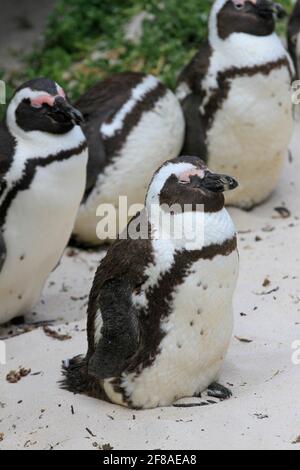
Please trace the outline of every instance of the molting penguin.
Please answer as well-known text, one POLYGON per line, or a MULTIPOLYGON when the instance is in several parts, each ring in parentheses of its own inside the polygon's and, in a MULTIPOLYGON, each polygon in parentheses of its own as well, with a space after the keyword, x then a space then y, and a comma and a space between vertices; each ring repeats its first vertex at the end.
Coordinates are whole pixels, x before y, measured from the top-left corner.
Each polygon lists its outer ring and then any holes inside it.
MULTIPOLYGON (((125 73, 115 75, 100 83, 90 90, 76 103, 76 107, 81 111, 85 119, 84 131, 88 139, 89 153, 88 173, 86 193, 79 212, 74 232, 74 238, 80 242, 87 245, 100 244, 106 241, 107 236, 104 232, 96 234, 97 219, 96 214, 97 209, 100 204, 112 204, 118 212, 119 196, 127 196, 129 206, 138 203, 143 204, 148 185, 154 171, 167 159, 178 157, 183 144, 185 127, 183 114, 179 103, 173 93, 169 90, 153 76, 136 73, 125 73)), ((125 218, 125 226, 119 227, 121 232, 127 225, 127 212, 125 218)))
POLYGON ((288 49, 291 56, 293 60, 296 72, 296 77, 299 81, 300 77, 300 0, 297 0, 293 11, 288 24, 288 32, 287 36, 288 42, 288 49))
POLYGON ((125 406, 136 408, 150 408, 170 405, 179 398, 198 395, 210 386, 211 395, 226 399, 232 394, 216 382, 231 339, 233 323, 232 301, 238 274, 238 257, 235 227, 224 205, 223 191, 237 187, 236 181, 229 177, 211 173, 198 157, 182 157, 165 163, 154 175, 146 197, 146 209, 129 223, 127 229, 111 248, 97 271, 90 297, 88 312, 88 335, 89 349, 85 359, 78 357, 65 365, 63 387, 75 393, 84 393, 125 406), (128 235, 137 227, 145 228, 140 239, 128 235))
POLYGON ((29 312, 40 296, 45 281, 50 272, 55 268, 70 237, 80 202, 83 196, 86 180, 87 146, 85 137, 79 125, 82 119, 81 113, 69 104, 62 89, 53 81, 43 78, 30 81, 19 88, 8 106, 6 116, 0 127, 0 316, 0 323, 6 322, 15 317, 29 312))
POLYGON ((239 189, 226 198, 226 203, 247 209, 251 208, 268 198, 276 186, 293 129, 291 94, 291 75, 292 63, 279 38, 275 32, 275 16, 282 16, 283 8, 266 0, 217 0, 213 5, 209 21, 209 34, 208 39, 180 76, 177 91, 177 95, 182 103, 186 119, 187 128, 183 153, 190 155, 206 156, 208 164, 214 171, 231 174, 239 180, 239 189))

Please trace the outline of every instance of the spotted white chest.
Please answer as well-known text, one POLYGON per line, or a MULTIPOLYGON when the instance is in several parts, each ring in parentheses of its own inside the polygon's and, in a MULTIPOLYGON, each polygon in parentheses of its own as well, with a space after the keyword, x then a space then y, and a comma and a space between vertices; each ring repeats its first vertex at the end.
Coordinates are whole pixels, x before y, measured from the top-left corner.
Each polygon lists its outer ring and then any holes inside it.
POLYGON ((177 157, 183 144, 185 125, 182 110, 176 97, 171 92, 167 92, 165 96, 158 100, 153 110, 144 113, 139 123, 130 133, 122 148, 113 161, 98 178, 97 184, 86 202, 81 206, 75 227, 74 232, 83 241, 88 243, 97 244, 107 240, 108 234, 104 230, 96 232, 97 224, 100 219, 96 215, 98 207, 105 204, 110 204, 117 211, 112 215, 111 226, 115 225, 115 220, 119 221, 119 196, 125 196, 127 200, 127 206, 121 216, 122 221, 118 227, 120 233, 126 227, 128 220, 126 208, 134 204, 143 204, 148 185, 153 174, 164 161, 177 157))
MULTIPOLYGON (((47 277, 57 264, 70 236, 80 202, 85 188, 87 156, 87 151, 85 150, 80 154, 72 157, 67 160, 52 163, 44 167, 38 167, 35 176, 28 189, 18 192, 11 204, 7 213, 3 233, 7 254, 0 276, 0 322, 6 322, 15 316, 27 313, 34 305, 38 299, 47 277)), ((16 181, 18 176, 22 175, 23 167, 21 155, 16 154, 14 163, 8 176, 9 181, 16 181)), ((80 131, 79 137, 82 143, 84 139, 80 131)), ((20 147, 19 151, 24 153, 24 149, 20 147)))
MULTIPOLYGON (((233 321, 232 300, 238 276, 238 255, 236 250, 227 256, 219 255, 211 259, 200 259, 192 264, 172 294, 171 313, 160 325, 164 334, 154 363, 137 374, 123 374, 121 382, 126 395, 134 407, 149 408, 170 405, 179 398, 191 396, 202 391, 216 380, 228 348, 232 332, 233 321)), ((169 270, 175 258, 175 252, 183 248, 182 240, 175 243, 157 243, 155 263, 146 271, 153 276, 148 280, 148 285, 155 285, 161 274, 169 270)), ((234 227, 230 218, 225 210, 217 214, 204 217, 211 218, 204 235, 205 246, 211 245, 213 241, 221 243, 235 235, 234 227)), ((105 383, 105 390, 112 401, 124 405, 123 397, 115 391, 109 379, 105 383)))
POLYGON ((290 89, 290 77, 287 66, 274 70, 268 75, 258 73, 251 77, 244 76, 232 80, 229 95, 216 115, 207 136, 209 163, 212 170, 232 175, 239 181, 239 189, 225 196, 228 204, 235 204, 247 208, 261 202, 268 197, 275 187, 279 177, 292 133, 293 125, 290 89))
MULTIPOLYGON (((291 90, 291 77, 289 67, 293 69, 292 63, 281 41, 275 32, 268 36, 258 36, 242 33, 233 33, 224 41, 218 37, 216 15, 211 15, 209 39, 212 51, 207 72, 204 77, 199 73, 199 84, 205 95, 200 107, 200 113, 206 115, 214 104, 214 94, 219 95, 217 102, 218 108, 207 131, 206 139, 209 167, 214 171, 228 174, 236 178, 240 184, 238 189, 226 195, 226 202, 244 208, 250 208, 266 199, 276 187, 293 130, 291 90), (222 77, 226 79, 226 86, 219 81, 222 77)), ((183 101, 192 91, 186 82, 182 82, 177 91, 179 97, 183 101)), ((214 4, 215 13, 224 1, 214 4)))
POLYGON ((220 171, 234 176, 239 181, 239 188, 226 196, 226 202, 245 208, 251 207, 265 200, 276 187, 293 129, 292 109, 290 85, 291 81, 290 71, 287 62, 293 67, 284 47, 276 33, 262 37, 237 32, 222 42, 216 35, 216 25, 211 17, 210 38, 214 50, 207 75, 202 84, 207 94, 204 106, 217 86, 218 73, 233 69, 242 72, 229 81, 230 90, 214 117, 213 123, 207 134, 209 165, 213 171, 220 171), (271 66, 268 74, 267 66, 271 66), (277 69, 271 67, 276 64, 277 69), (249 74, 242 71, 249 70, 249 74))

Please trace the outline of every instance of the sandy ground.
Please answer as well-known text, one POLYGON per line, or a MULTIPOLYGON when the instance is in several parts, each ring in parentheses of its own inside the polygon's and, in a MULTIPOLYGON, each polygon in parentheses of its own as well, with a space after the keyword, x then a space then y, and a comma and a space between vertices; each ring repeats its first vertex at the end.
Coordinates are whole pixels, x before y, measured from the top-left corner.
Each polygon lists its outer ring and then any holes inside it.
MULTIPOLYGON (((47 336, 41 328, 6 341, 8 365, 0 367, 0 434, 3 438, 0 449, 95 449, 109 443, 114 449, 300 449, 300 444, 295 443, 300 433, 300 411, 299 407, 300 367, 292 363, 292 343, 300 338, 300 255, 299 251, 300 199, 299 177, 300 171, 300 125, 298 125, 291 148, 291 154, 276 192, 266 204, 250 213, 232 210, 239 232, 241 267, 240 279, 234 306, 235 318, 235 332, 222 375, 222 383, 229 385, 233 392, 233 398, 225 402, 208 403, 207 398, 182 400, 183 403, 207 403, 205 407, 183 408, 169 408, 136 412, 81 396, 75 396, 58 388, 61 360, 86 352, 85 316, 88 293, 97 264, 103 254, 78 251, 68 249, 58 269, 51 275, 42 299, 31 318, 35 321, 57 320, 51 327, 72 337, 63 341, 47 336), (21 367, 31 369, 31 373, 16 384, 6 382, 6 374, 21 367), (285 219, 274 208, 285 206, 291 214, 285 219)), ((2 329, 1 335, 9 335, 9 331, 2 329)))
MULTIPOLYGON (((300 125, 298 125, 291 148, 293 158, 288 161, 276 192, 268 203, 248 214, 237 210, 231 211, 238 227, 241 262, 240 280, 235 301, 235 332, 222 375, 222 382, 232 388, 233 398, 226 402, 209 403, 205 396, 200 399, 184 399, 182 403, 206 404, 206 406, 190 408, 166 408, 149 411, 135 412, 85 397, 75 396, 59 389, 61 361, 86 351, 85 315, 88 295, 96 267, 103 254, 67 249, 59 267, 50 277, 41 300, 27 320, 33 322, 53 320, 51 327, 60 334, 66 334, 72 338, 61 341, 45 334, 43 327, 12 338, 12 334, 23 333, 23 328, 0 328, 0 337, 6 338, 7 366, 0 366, 0 449, 98 449, 107 444, 116 449, 299 449, 300 445, 295 443, 300 435, 300 409, 299 405, 300 367, 292 363, 292 343, 300 338, 300 265, 299 260, 300 190, 298 186, 300 170, 300 125), (31 370, 30 374, 15 384, 7 383, 6 374, 21 367, 31 370), (274 208, 286 206, 291 215, 283 219, 274 208)), ((2 0, 0 23, 0 67, 10 71, 20 66, 20 58, 38 39, 54 0, 21 0, 2 0)))

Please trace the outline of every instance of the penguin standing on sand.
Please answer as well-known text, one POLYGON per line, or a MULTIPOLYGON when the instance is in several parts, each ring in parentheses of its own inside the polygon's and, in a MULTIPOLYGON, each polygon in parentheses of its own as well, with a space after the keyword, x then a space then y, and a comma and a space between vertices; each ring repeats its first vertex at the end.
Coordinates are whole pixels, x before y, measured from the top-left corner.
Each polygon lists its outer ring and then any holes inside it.
POLYGON ((80 202, 83 195, 86 181, 87 147, 86 140, 80 127, 82 115, 69 104, 61 87, 51 80, 42 78, 30 81, 19 88, 9 103, 4 121, 0 127, 0 323, 6 322, 17 316, 27 314, 38 300, 47 277, 57 264, 70 237, 80 202))
POLYGON ((287 37, 288 41, 288 49, 294 63, 296 73, 296 77, 299 81, 300 77, 300 0, 297 0, 288 24, 288 33, 287 37))
POLYGON ((97 271, 90 297, 88 312, 88 335, 89 349, 85 359, 78 357, 65 365, 63 388, 76 393, 84 393, 132 408, 151 408, 170 405, 181 397, 196 396, 210 386, 210 395, 225 399, 231 395, 230 391, 216 383, 218 375, 229 345, 233 324, 233 311, 232 302, 238 275, 238 257, 235 227, 224 205, 223 191, 237 188, 236 180, 226 176, 211 173, 198 157, 182 157, 165 163, 154 175, 146 197, 146 209, 129 223, 127 229, 111 248, 97 271), (137 226, 145 236, 139 238, 130 236, 137 226))
POLYGON ((216 0, 210 13, 208 39, 182 73, 178 81, 177 95, 181 102, 185 115, 187 128, 183 154, 205 156, 209 167, 214 171, 231 174, 239 181, 239 189, 226 197, 226 203, 246 209, 250 209, 268 198, 276 186, 293 129, 291 94, 291 81, 292 63, 281 41, 275 32, 275 18, 283 15, 283 7, 268 0, 216 0))
MULTIPOLYGON (((74 239, 83 244, 96 245, 108 241, 106 233, 95 233, 98 220, 96 213, 98 206, 102 204, 112 204, 118 213, 119 207, 119 196, 127 196, 128 206, 138 203, 143 204, 149 181, 153 173, 164 161, 178 156, 183 144, 185 126, 183 114, 179 103, 174 94, 153 76, 139 73, 125 73, 115 75, 100 83, 91 89, 76 102, 76 107, 81 111, 85 119, 84 131, 88 139, 89 157, 86 193, 80 209, 74 231, 74 239)), ((127 210, 125 216, 125 226, 119 228, 120 232, 127 226, 127 210)))

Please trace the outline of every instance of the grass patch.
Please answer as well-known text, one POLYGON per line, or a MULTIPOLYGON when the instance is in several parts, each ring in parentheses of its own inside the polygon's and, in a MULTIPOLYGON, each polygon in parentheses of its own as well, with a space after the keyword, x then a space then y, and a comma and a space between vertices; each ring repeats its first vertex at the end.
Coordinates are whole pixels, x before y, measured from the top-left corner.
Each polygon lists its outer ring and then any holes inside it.
POLYGON ((29 59, 26 75, 30 77, 41 75, 49 76, 62 83, 71 93, 72 97, 77 97, 89 86, 112 73, 128 70, 153 73, 158 76, 169 86, 174 86, 178 72, 194 53, 206 33, 208 14, 211 4, 211 0, 190 0, 186 2, 179 0, 102 0, 92 0, 87 4, 85 0, 61 0, 51 17, 45 35, 45 45, 43 50, 35 52, 29 59), (141 39, 137 44, 123 37, 126 27, 134 17, 142 12, 146 13, 143 26, 141 39))
MULTIPOLYGON (((207 33, 207 22, 212 0, 130 0, 60 0, 49 19, 44 36, 44 46, 27 57, 23 72, 10 77, 8 85, 8 94, 21 82, 39 76, 47 76, 59 82, 68 92, 71 98, 75 99, 90 86, 114 72, 120 72, 128 70, 151 73, 161 78, 167 86, 174 87, 179 72, 194 54, 207 33), (124 37, 126 27, 134 17, 142 12, 146 14, 143 23, 142 33, 139 43, 134 43, 124 37)), ((291 0, 282 0, 283 4, 291 11, 291 0)), ((282 22, 279 27, 282 33, 285 26, 282 22)))

